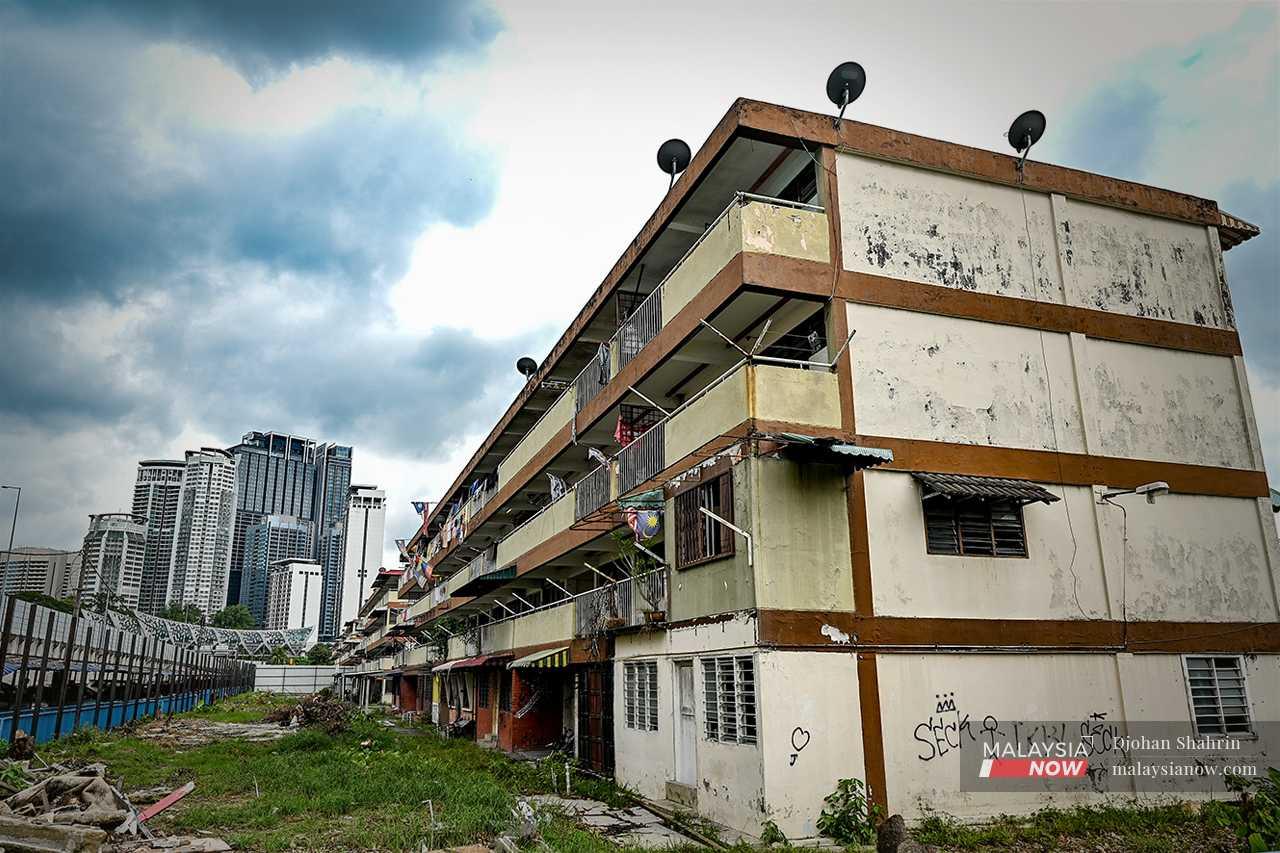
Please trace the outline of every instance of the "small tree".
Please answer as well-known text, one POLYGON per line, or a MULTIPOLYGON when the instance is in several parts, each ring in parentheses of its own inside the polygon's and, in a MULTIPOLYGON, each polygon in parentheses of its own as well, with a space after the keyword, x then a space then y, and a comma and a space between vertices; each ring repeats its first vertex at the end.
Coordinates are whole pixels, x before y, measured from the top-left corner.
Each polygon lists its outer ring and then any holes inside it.
POLYGON ((310 648, 306 655, 306 660, 309 665, 316 666, 329 665, 333 660, 333 652, 330 645, 322 643, 318 643, 310 648))
POLYGON ((194 624, 200 624, 205 616, 198 606, 191 604, 182 605, 170 604, 160 613, 161 618, 173 621, 194 624))
POLYGON ((268 662, 273 665, 287 665, 291 663, 291 657, 288 649, 283 646, 277 646, 272 651, 268 662))
POLYGON ((245 604, 236 604, 227 607, 215 614, 211 622, 213 627, 228 629, 253 629, 256 625, 256 621, 252 613, 245 604))

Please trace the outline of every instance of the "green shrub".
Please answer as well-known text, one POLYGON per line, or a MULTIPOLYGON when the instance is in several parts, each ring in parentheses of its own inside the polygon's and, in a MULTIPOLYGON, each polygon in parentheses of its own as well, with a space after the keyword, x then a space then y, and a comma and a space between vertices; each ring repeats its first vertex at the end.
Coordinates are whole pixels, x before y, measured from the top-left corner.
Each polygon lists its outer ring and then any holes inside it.
POLYGON ((860 779, 843 779, 838 782, 837 789, 824 799, 824 806, 817 822, 818 831, 842 844, 866 844, 875 842, 877 826, 883 816, 881 807, 868 801, 866 785, 860 779))
POLYGON ((788 839, 773 820, 769 819, 762 823, 760 836, 761 842, 767 845, 776 844, 784 845, 788 844, 788 839))
POLYGON ((1241 799, 1238 807, 1214 801, 1206 804, 1202 812, 1207 819, 1234 832, 1244 843, 1246 849, 1253 853, 1280 849, 1280 769, 1272 767, 1264 778, 1247 778, 1228 773, 1225 779, 1228 789, 1239 794, 1241 799))

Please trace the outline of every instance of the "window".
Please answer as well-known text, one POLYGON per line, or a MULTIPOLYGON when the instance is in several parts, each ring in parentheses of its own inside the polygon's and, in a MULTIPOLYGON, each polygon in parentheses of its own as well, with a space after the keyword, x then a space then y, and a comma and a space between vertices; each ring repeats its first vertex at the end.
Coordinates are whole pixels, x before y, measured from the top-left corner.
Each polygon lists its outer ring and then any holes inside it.
POLYGON ((1196 734, 1204 735, 1252 735, 1252 730, 1242 660, 1239 656, 1186 656, 1183 661, 1196 734))
POLYGON ((948 555, 1011 557, 1027 557, 1027 550, 1021 505, 1013 502, 976 499, 953 499, 936 494, 923 500, 927 552, 931 554, 948 555))
POLYGON ((624 663, 624 702, 625 724, 627 728, 649 731, 656 731, 658 727, 657 661, 642 661, 624 663))
POLYGON ((734 554, 734 532, 698 510, 703 507, 730 522, 734 521, 733 505, 732 470, 706 482, 700 483, 678 494, 675 499, 676 531, 676 567, 683 568, 734 554))
POLYGON ((486 709, 490 708, 490 684, 491 678, 489 674, 485 672, 477 673, 476 697, 477 708, 486 709))
POLYGON ((757 743, 754 658, 749 655, 729 657, 703 658, 704 690, 705 736, 707 740, 729 743, 752 744, 757 743))

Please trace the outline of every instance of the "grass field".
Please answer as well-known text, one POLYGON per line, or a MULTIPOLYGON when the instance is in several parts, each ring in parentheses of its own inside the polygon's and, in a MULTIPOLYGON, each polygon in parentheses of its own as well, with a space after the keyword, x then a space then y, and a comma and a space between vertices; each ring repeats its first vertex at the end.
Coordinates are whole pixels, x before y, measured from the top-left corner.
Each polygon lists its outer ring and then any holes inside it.
MULTIPOLYGON (((85 733, 44 747, 41 754, 49 761, 103 761, 129 790, 162 784, 176 787, 194 778, 196 791, 152 822, 157 830, 188 834, 206 831, 246 850, 418 850, 423 843, 443 847, 489 841, 513 827, 512 809, 521 795, 562 792, 563 761, 519 762, 464 741, 443 739, 431 732, 395 732, 376 718, 358 717, 349 730, 334 737, 308 729, 276 741, 256 743, 232 740, 178 750, 122 732, 106 735, 85 733)), ((1238 842, 1191 809, 1172 807, 1046 810, 1027 820, 1002 819, 981 827, 959 825, 942 815, 930 819, 915 830, 916 838, 941 850, 1062 851, 1173 853, 1239 850, 1238 842)), ((619 850, 612 842, 555 815, 541 830, 542 838, 553 851, 588 853, 619 850)), ((283 700, 259 694, 244 694, 193 714, 225 722, 255 722, 283 700)), ((572 793, 618 805, 630 803, 627 792, 605 782, 575 773, 572 793)))

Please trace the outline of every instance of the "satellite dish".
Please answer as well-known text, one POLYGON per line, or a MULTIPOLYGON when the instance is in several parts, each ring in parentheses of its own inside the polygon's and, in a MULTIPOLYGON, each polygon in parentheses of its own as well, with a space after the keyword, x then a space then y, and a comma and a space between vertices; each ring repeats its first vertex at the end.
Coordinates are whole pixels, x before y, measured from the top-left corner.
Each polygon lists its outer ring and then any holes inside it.
POLYGON ((516 367, 517 371, 526 377, 530 377, 537 371, 538 366, 536 361, 530 357, 525 356, 520 358, 516 363, 516 367))
POLYGON ((1032 146, 1041 139, 1046 128, 1046 119, 1043 113, 1037 110, 1028 110, 1019 115, 1012 123, 1007 134, 1008 143, 1021 155, 1015 164, 1021 181, 1022 180, 1025 161, 1032 146))
POLYGON ((1019 115, 1012 123, 1007 134, 1010 145, 1022 155, 1029 151, 1030 147, 1040 140, 1046 128, 1046 119, 1043 113, 1037 110, 1029 110, 1019 115))
POLYGON ((828 99, 839 108, 839 114, 833 123, 838 126, 848 105, 857 99, 862 93, 866 84, 866 77, 864 68, 858 62, 848 61, 836 66, 829 76, 826 85, 826 91, 828 99))
POLYGON ((679 139, 669 139, 660 146, 657 153, 657 161, 660 169, 671 176, 669 188, 674 184, 675 177, 687 168, 691 160, 692 154, 689 144, 679 139))

